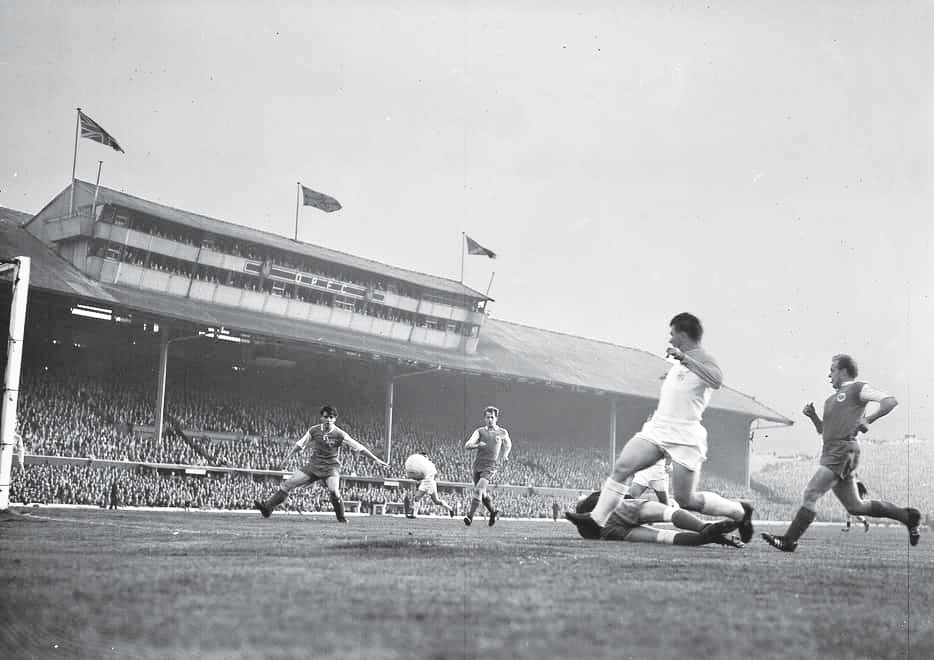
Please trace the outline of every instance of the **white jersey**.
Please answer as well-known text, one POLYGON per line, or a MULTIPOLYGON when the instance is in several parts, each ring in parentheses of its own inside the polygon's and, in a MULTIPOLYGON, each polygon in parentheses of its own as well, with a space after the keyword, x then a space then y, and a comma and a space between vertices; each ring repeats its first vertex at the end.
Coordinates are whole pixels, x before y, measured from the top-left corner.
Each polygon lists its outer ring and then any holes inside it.
POLYGON ((662 385, 658 405, 653 418, 662 422, 679 423, 700 422, 711 397, 712 388, 707 384, 696 374, 679 362, 670 368, 662 385))
POLYGON ((437 469, 430 459, 421 454, 413 454, 406 459, 404 467, 407 478, 421 480, 431 478, 437 475, 437 469))

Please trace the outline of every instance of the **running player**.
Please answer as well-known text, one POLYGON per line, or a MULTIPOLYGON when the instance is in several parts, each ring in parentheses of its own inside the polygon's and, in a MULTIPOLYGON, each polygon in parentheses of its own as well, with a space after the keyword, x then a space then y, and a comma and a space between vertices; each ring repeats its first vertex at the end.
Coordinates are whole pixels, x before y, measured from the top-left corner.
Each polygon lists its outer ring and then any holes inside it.
POLYGON ((669 325, 670 343, 666 350, 667 356, 677 362, 669 370, 662 385, 659 401, 655 412, 638 433, 625 444, 614 466, 613 472, 604 483, 598 503, 590 513, 567 512, 565 516, 588 538, 599 538, 602 528, 628 492, 625 482, 636 473, 668 457, 672 462, 671 485, 672 494, 682 508, 710 515, 727 517, 737 522, 741 540, 745 543, 752 538, 752 506, 747 503, 727 499, 715 493, 697 491, 701 467, 707 456, 707 431, 700 422, 714 390, 723 385, 722 373, 716 361, 701 345, 703 330, 700 320, 691 314, 681 313, 672 318, 669 325))
POLYGON ((825 401, 823 421, 817 414, 813 402, 804 405, 803 414, 810 419, 823 440, 820 464, 805 490, 802 505, 784 535, 778 536, 763 532, 762 538, 773 547, 786 552, 793 552, 797 547, 798 541, 816 517, 817 501, 831 489, 850 514, 892 519, 904 523, 908 529, 910 545, 917 545, 920 538, 920 512, 913 508, 902 508, 885 501, 860 499, 855 474, 859 462, 860 448, 856 434, 868 431, 868 426, 894 409, 898 403, 895 397, 856 379, 859 371, 855 360, 847 354, 837 354, 832 359, 829 378, 835 392, 825 401), (868 402, 878 402, 879 407, 873 414, 866 416, 865 411, 868 402))
POLYGON ((481 502, 489 512, 488 526, 494 526, 500 512, 494 509, 487 491, 487 487, 496 474, 499 466, 507 462, 512 448, 512 444, 508 431, 498 425, 499 409, 493 406, 489 406, 484 409, 485 425, 475 430, 465 444, 465 450, 477 450, 473 468, 474 492, 467 515, 463 519, 465 525, 470 526, 475 513, 481 502))
POLYGON ((422 454, 416 453, 407 458, 404 465, 406 478, 418 481, 417 489, 411 504, 411 509, 405 513, 408 518, 417 518, 421 499, 427 494, 433 502, 447 510, 450 517, 454 516, 454 508, 445 501, 439 498, 436 480, 438 472, 432 461, 422 454))
POLYGON ((340 493, 340 450, 342 446, 356 452, 361 452, 379 465, 388 466, 388 464, 377 457, 366 447, 352 438, 335 424, 338 414, 332 406, 323 406, 320 411, 320 423, 309 428, 303 436, 290 450, 284 459, 282 465, 286 464, 292 456, 304 450, 310 445, 312 453, 307 463, 282 482, 277 491, 265 502, 258 500, 254 501, 254 505, 267 519, 278 505, 285 501, 292 490, 298 487, 310 485, 319 480, 324 480, 338 522, 347 523, 340 493))
MULTIPOLYGON (((745 545, 734 536, 725 535, 737 528, 737 522, 729 520, 709 523, 684 510, 643 499, 625 499, 609 518, 597 538, 605 540, 696 546, 713 543, 741 549, 745 545), (653 527, 648 523, 670 522, 678 529, 674 530, 653 527)), ((599 491, 580 500, 574 509, 578 513, 587 513, 595 507, 600 495, 599 491)), ((578 528, 579 533, 584 537, 586 529, 578 528)))

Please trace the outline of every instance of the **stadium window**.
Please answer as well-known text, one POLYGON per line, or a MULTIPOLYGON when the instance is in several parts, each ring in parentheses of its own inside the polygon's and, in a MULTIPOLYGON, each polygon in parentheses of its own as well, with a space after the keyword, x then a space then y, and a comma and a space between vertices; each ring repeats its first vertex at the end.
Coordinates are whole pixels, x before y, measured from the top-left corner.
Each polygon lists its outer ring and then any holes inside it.
POLYGON ((334 302, 334 306, 348 311, 355 311, 355 306, 354 302, 336 295, 334 302))
POLYGON ((272 276, 292 281, 296 278, 294 273, 277 268, 274 267, 270 269, 269 273, 271 277, 272 276))

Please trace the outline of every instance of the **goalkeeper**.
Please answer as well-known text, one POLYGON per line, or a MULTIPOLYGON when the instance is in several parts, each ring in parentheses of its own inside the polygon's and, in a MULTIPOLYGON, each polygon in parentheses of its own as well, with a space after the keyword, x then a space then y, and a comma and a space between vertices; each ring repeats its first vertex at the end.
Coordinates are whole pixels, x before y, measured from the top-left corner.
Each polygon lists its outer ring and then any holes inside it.
MULTIPOLYGON (((611 515, 598 537, 584 537, 607 540, 691 546, 717 544, 741 549, 744 545, 736 536, 726 536, 738 527, 738 522, 731 520, 706 522, 688 511, 656 502, 642 499, 624 499, 611 515), (649 523, 670 522, 678 529, 671 530, 654 527, 649 523)), ((575 508, 577 513, 588 513, 594 508, 600 495, 597 491, 579 501, 575 508)))

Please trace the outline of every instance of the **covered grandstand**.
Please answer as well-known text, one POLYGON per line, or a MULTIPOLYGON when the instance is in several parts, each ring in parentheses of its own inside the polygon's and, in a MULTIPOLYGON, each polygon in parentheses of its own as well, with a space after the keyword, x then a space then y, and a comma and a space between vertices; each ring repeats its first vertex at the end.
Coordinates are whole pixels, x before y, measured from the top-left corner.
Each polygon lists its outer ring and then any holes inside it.
MULTIPOLYGON (((67 188, 34 217, 3 209, 0 213, 0 257, 28 256, 33 260, 27 343, 38 335, 72 325, 72 311, 82 305, 106 310, 105 319, 91 322, 111 325, 117 332, 146 332, 159 351, 163 370, 170 359, 198 360, 206 353, 205 344, 222 332, 234 341, 217 352, 247 368, 330 363, 328 373, 340 373, 342 364, 358 363, 368 379, 368 397, 379 393, 382 412, 378 433, 384 453, 393 451, 394 413, 432 418, 444 414, 457 434, 477 423, 478 407, 493 400, 509 411, 520 435, 530 426, 541 442, 578 442, 570 430, 576 428, 604 449, 607 461, 653 410, 667 362, 647 351, 495 319, 486 312, 486 297, 454 281, 383 264, 214 219, 79 182, 75 215, 63 208, 71 190, 67 188), (339 304, 354 297, 304 299, 297 287, 283 289, 269 274, 269 263, 278 254, 281 261, 307 259, 334 266, 335 272, 349 272, 365 293, 343 310, 339 304), (263 249, 256 287, 236 300, 222 293, 234 287, 213 281, 210 299, 193 297, 196 286, 205 284, 207 246, 226 241, 263 249), (121 232, 122 248, 114 250, 115 216, 128 211, 139 213, 163 231, 148 238, 149 254, 138 244, 133 263, 127 259, 128 246, 142 239, 142 233, 121 232), (412 316, 384 316, 369 307, 375 290, 389 301, 394 291, 401 310, 413 300, 412 316)), ((725 387, 715 393, 705 417, 712 450, 708 469, 727 479, 749 486, 750 425, 759 420, 785 426, 792 421, 746 394, 725 387)), ((164 372, 151 381, 152 400, 157 399, 164 372)), ((214 255, 212 264, 234 262, 232 254, 214 255)), ((161 406, 154 426, 161 437, 161 406)))

